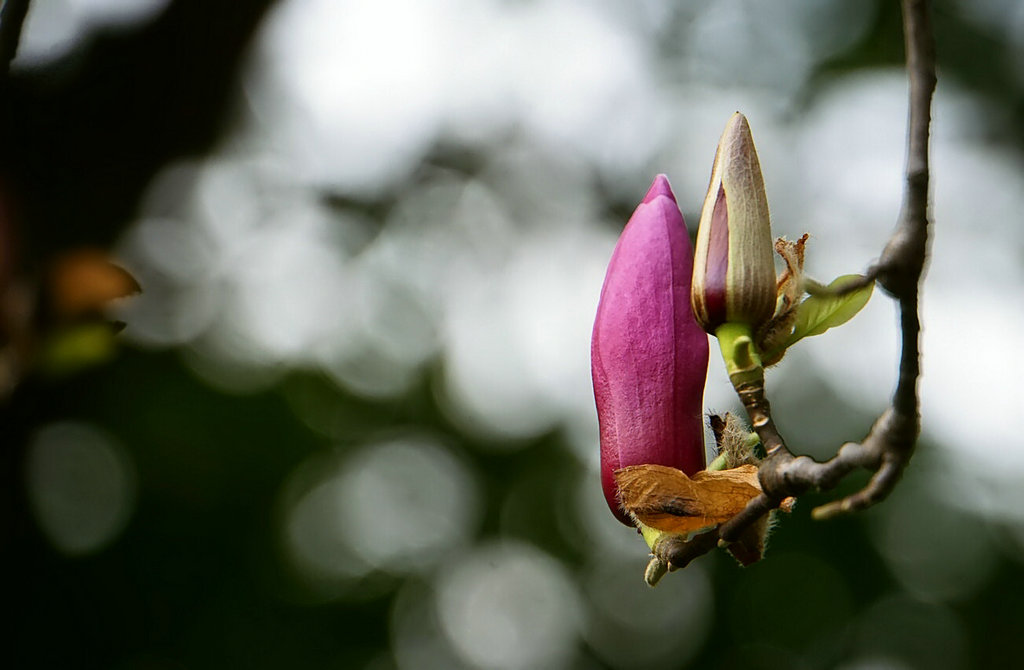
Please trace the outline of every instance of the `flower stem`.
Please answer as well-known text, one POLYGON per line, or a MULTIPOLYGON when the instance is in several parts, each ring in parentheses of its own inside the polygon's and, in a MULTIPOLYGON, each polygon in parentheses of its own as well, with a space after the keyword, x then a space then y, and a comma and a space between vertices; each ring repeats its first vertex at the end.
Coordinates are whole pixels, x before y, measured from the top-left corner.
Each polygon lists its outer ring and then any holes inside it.
POLYGON ((742 384, 760 381, 763 386, 763 367, 759 353, 755 347, 750 326, 742 323, 724 323, 715 332, 730 379, 736 389, 742 384))
POLYGON ((750 326, 742 323, 725 323, 715 331, 731 382, 747 412, 753 427, 760 439, 769 457, 780 451, 789 453, 773 422, 769 403, 765 394, 764 371, 760 356, 754 343, 750 326))

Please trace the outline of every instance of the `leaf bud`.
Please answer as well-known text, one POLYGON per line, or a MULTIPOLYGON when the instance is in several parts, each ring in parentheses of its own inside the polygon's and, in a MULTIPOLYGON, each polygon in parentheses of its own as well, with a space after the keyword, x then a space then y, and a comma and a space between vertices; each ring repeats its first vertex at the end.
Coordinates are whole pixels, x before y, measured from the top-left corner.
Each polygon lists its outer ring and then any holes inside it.
POLYGON ((703 206, 698 229, 691 296, 694 315, 705 330, 713 334, 723 323, 743 323, 755 330, 772 318, 776 303, 776 279, 768 206, 761 169, 747 119, 738 111, 730 119, 721 137, 714 162, 709 188, 703 206))

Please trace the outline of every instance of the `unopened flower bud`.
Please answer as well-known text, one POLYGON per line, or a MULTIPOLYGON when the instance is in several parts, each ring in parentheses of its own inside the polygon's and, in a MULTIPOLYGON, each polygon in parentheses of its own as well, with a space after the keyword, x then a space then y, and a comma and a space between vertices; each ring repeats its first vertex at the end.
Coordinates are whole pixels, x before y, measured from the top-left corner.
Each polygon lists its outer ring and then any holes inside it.
POLYGON ((611 258, 596 315, 592 340, 592 374, 600 428, 602 485, 608 505, 621 522, 634 525, 621 508, 614 473, 622 467, 645 464, 665 465, 692 475, 705 467, 702 402, 708 359, 707 336, 693 318, 690 302, 692 251, 685 224, 666 176, 659 175, 623 230, 611 258))
POLYGON ((697 321, 712 334, 724 323, 746 324, 755 330, 773 317, 776 301, 776 279, 773 257, 773 244, 763 177, 747 120, 738 111, 730 119, 719 142, 707 195, 702 210, 698 231, 693 275, 692 304, 697 321))

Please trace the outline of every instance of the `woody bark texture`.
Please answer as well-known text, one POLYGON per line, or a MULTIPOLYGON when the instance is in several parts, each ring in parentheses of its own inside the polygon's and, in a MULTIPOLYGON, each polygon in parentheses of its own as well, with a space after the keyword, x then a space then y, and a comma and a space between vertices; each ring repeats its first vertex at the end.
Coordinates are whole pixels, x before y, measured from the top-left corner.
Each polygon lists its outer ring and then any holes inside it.
MULTIPOLYGON (((848 474, 862 467, 874 473, 862 490, 813 510, 813 517, 822 519, 866 508, 884 499, 894 489, 914 451, 919 431, 919 403, 917 386, 920 373, 918 294, 926 259, 928 238, 929 144, 931 102, 936 83, 934 40, 930 20, 928 0, 902 0, 907 72, 910 86, 904 195, 896 226, 877 263, 868 270, 866 281, 876 280, 898 304, 901 330, 901 352, 897 384, 888 407, 874 423, 864 440, 843 444, 834 457, 823 463, 791 453, 773 422, 764 387, 736 387, 739 395, 768 454, 758 473, 763 493, 752 499, 742 511, 715 530, 683 543, 674 544, 667 557, 672 569, 678 569, 717 546, 735 542, 744 531, 789 496, 798 496, 810 490, 831 491, 848 474)), ((852 290, 859 285, 849 285, 843 290, 852 290)))

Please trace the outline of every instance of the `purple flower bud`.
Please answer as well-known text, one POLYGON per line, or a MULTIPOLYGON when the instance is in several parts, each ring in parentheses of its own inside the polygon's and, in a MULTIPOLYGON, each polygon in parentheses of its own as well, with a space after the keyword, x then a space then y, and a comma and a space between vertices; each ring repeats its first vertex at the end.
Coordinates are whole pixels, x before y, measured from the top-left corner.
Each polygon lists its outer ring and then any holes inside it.
POLYGON ((760 165, 746 118, 737 111, 729 121, 719 143, 713 167, 711 180, 699 223, 694 264, 692 305, 697 319, 710 334, 725 322, 746 324, 755 329, 768 321, 774 313, 776 298, 776 281, 768 206, 760 165))
POLYGON ((623 230, 611 258, 597 310, 592 339, 592 374, 600 429, 602 486, 609 506, 620 521, 633 525, 620 508, 614 474, 617 469, 632 465, 651 464, 673 467, 691 475, 705 468, 703 433, 702 400, 708 361, 708 337, 694 319, 690 303, 692 250, 685 224, 666 176, 659 175, 623 230))

